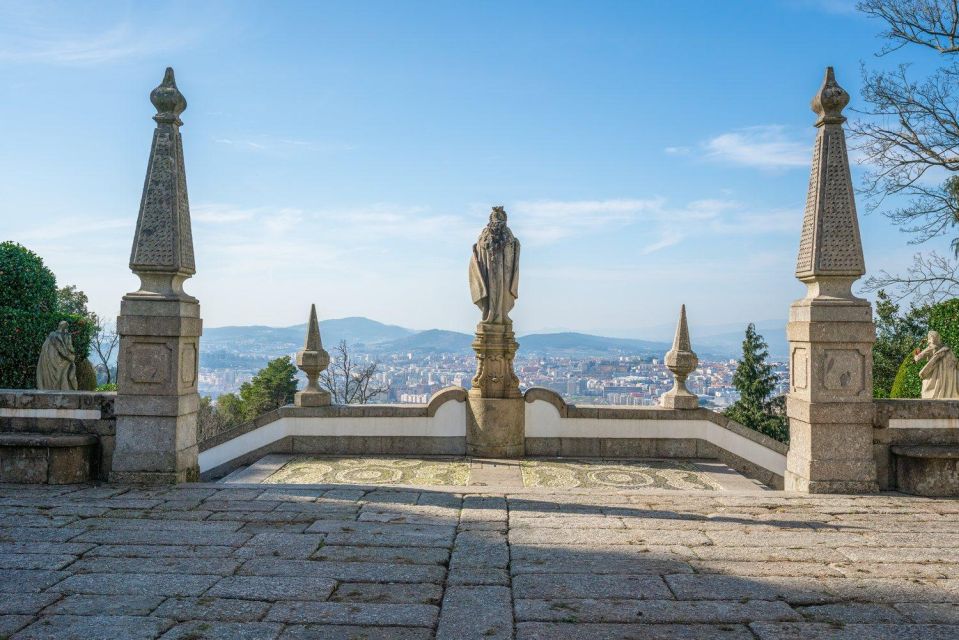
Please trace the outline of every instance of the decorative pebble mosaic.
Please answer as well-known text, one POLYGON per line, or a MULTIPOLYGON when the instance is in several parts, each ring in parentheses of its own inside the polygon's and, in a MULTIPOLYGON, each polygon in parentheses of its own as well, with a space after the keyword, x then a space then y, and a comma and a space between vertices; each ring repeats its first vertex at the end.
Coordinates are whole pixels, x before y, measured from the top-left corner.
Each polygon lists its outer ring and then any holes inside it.
POLYGON ((304 456, 293 459, 264 481, 270 484, 387 484, 465 486, 469 478, 469 461, 461 459, 434 459, 355 457, 324 457, 304 456))
POLYGON ((721 490, 720 486, 692 464, 684 461, 597 461, 575 460, 552 461, 538 460, 525 460, 520 464, 525 487, 564 488, 587 488, 644 489, 648 488, 682 490, 721 490))

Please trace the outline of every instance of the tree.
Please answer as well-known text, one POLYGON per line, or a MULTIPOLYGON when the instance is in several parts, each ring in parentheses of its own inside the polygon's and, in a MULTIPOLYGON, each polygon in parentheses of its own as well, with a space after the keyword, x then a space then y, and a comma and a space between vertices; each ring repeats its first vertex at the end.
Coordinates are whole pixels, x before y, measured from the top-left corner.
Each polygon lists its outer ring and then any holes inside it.
POLYGON ((91 341, 91 347, 105 372, 105 384, 112 384, 113 380, 111 365, 110 363, 114 352, 118 346, 119 336, 115 324, 106 322, 96 314, 92 314, 93 322, 93 337, 91 341))
POLYGON ((297 386, 296 374, 297 370, 288 355, 269 361, 267 366, 259 371, 250 382, 241 384, 239 395, 242 408, 242 416, 245 421, 251 420, 269 411, 293 402, 297 386))
POLYGON ((901 364, 924 337, 928 313, 928 307, 914 307, 904 314, 899 313, 900 307, 882 290, 878 290, 875 309, 876 339, 873 348, 873 395, 877 398, 889 398, 901 364))
POLYGON ((889 394, 893 398, 919 398, 921 390, 921 380, 918 375, 925 362, 915 362, 913 356, 913 349, 923 347, 928 331, 937 331, 945 344, 959 354, 959 299, 953 299, 928 308, 922 309, 921 326, 917 336, 909 346, 909 350, 903 358, 897 372, 889 394))
POLYGON ((55 329, 60 321, 66 321, 69 325, 78 362, 87 359, 93 327, 86 315, 61 311, 58 302, 58 291, 54 275, 43 263, 42 259, 33 252, 14 242, 2 242, 0 246, 0 388, 33 388, 36 383, 36 366, 42 345, 48 334, 55 329))
POLYGON ((389 383, 378 383, 375 377, 380 364, 375 361, 365 364, 358 363, 344 339, 333 350, 328 368, 320 373, 319 386, 331 394, 331 399, 334 404, 367 404, 382 394, 389 393, 389 383))
POLYGON ((725 411, 725 415, 747 427, 758 431, 783 442, 788 442, 788 424, 784 414, 784 400, 773 397, 779 379, 766 361, 768 354, 768 346, 762 336, 756 332, 755 324, 751 323, 747 327, 742 347, 743 354, 733 377, 733 383, 740 395, 740 399, 725 411))
POLYGON ((89 311, 87 305, 89 301, 87 295, 82 291, 77 289, 76 285, 68 285, 57 290, 57 307, 62 312, 93 318, 94 314, 89 311))
MULTIPOLYGON (((873 169, 865 174, 863 186, 871 210, 879 209, 896 224, 913 235, 915 244, 951 233, 959 222, 959 175, 951 175, 959 171, 959 108, 959 7, 954 0, 861 0, 859 10, 883 23, 886 44, 878 55, 883 56, 911 45, 936 53, 942 58, 939 68, 929 76, 918 80, 911 77, 909 64, 901 64, 892 70, 864 72, 863 96, 868 107, 862 111, 865 118, 851 124, 851 130, 858 140, 858 148, 873 169), (888 200, 905 203, 885 209, 888 200)), ((958 262, 933 253, 926 257, 919 255, 904 277, 885 272, 866 281, 866 290, 892 287, 898 299, 912 295, 924 304, 932 304, 959 294, 958 262)), ((951 244, 955 257, 959 259, 959 237, 954 237, 951 244)))

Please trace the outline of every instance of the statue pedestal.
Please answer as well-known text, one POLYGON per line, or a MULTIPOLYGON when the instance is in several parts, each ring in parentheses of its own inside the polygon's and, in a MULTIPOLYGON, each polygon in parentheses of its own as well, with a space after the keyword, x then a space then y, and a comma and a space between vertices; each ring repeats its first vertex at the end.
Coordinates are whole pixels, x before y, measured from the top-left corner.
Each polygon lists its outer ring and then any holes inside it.
POLYGON ((466 438, 468 455, 491 457, 521 457, 525 450, 525 403, 519 389, 519 382, 513 370, 513 359, 518 348, 511 324, 480 323, 477 327, 476 336, 472 345, 477 354, 478 368, 468 395, 469 407, 466 438))
POLYGON ((523 398, 486 398, 471 396, 468 399, 468 408, 466 438, 466 452, 468 456, 503 458, 523 457, 525 450, 525 402, 523 398))

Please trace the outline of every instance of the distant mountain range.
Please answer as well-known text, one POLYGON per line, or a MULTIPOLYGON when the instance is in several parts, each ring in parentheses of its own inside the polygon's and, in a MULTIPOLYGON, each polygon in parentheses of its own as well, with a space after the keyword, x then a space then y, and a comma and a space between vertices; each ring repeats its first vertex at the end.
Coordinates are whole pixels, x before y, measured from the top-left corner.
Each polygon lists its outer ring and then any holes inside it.
MULTIPOLYGON (((360 350, 372 353, 470 353, 473 336, 465 333, 435 329, 419 331, 381 323, 362 316, 320 321, 320 328, 323 341, 327 349, 343 340, 360 350)), ((255 365, 273 357, 292 352, 302 347, 305 338, 306 324, 280 328, 263 326, 231 326, 205 329, 201 344, 201 366, 212 368, 226 366, 232 361, 234 366, 255 365)), ((607 357, 621 355, 662 356, 670 347, 670 342, 593 335, 574 332, 532 334, 518 337, 522 352, 533 354, 607 357)), ((717 358, 739 358, 744 328, 739 331, 723 331, 710 335, 692 335, 693 348, 701 356, 717 358)), ((770 321, 757 324, 770 346, 770 354, 775 358, 782 358, 787 351, 784 332, 785 322, 770 321)))

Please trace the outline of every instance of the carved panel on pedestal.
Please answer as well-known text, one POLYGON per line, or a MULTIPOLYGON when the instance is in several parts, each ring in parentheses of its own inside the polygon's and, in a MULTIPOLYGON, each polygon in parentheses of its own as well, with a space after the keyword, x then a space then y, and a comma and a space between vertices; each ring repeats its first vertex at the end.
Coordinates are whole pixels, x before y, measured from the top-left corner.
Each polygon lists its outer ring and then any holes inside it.
POLYGON ((170 371, 172 364, 172 349, 165 343, 137 343, 131 346, 129 362, 130 379, 135 383, 164 384, 171 379, 170 371))
POLYGON ((809 376, 808 372, 809 362, 807 349, 803 347, 797 347, 793 349, 790 367, 790 371, 792 378, 792 385, 794 389, 806 389, 808 385, 808 380, 809 376))
POLYGON ((865 357, 858 349, 826 349, 823 356, 823 385, 826 390, 839 391, 843 394, 856 395, 863 391, 864 387, 865 357))
POLYGON ((192 386, 196 383, 197 361, 197 351, 196 346, 192 343, 184 344, 181 350, 181 383, 192 386))

